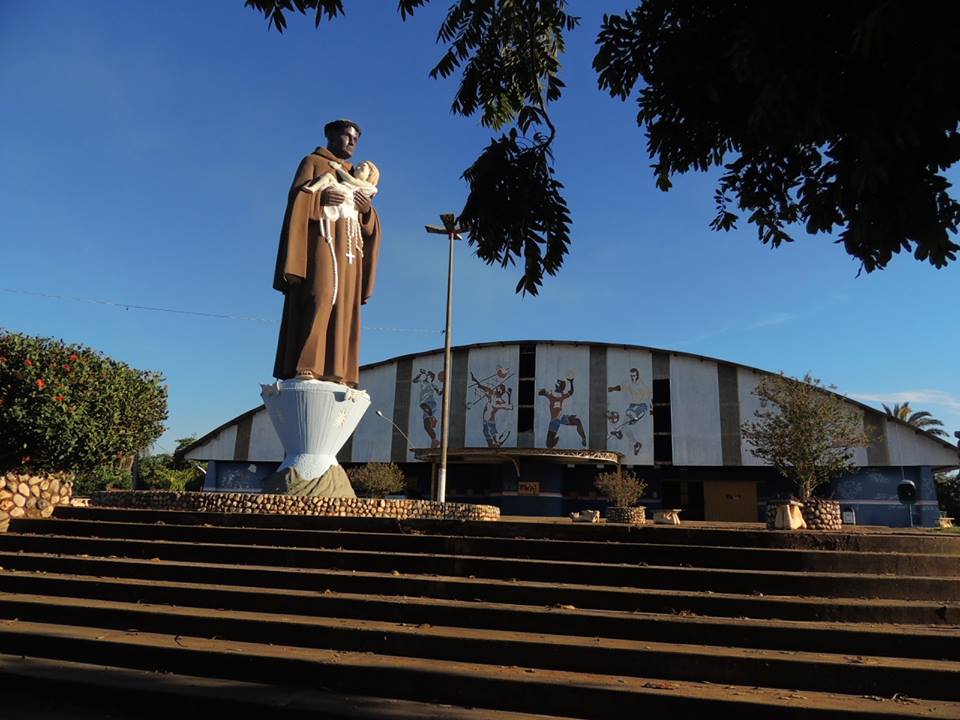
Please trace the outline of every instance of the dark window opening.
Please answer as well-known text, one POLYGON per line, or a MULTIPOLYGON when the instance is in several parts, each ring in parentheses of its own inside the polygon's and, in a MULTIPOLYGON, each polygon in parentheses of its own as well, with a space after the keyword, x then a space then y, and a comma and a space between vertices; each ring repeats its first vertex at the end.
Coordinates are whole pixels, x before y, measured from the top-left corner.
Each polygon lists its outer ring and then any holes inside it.
POLYGON ((672 437, 668 434, 659 435, 655 434, 654 439, 654 462, 658 464, 668 464, 672 463, 672 437))
POLYGON ((671 409, 669 405, 654 406, 653 417, 654 434, 669 434, 672 432, 671 409))
POLYGON ((535 345, 521 345, 519 349, 519 377, 524 378, 533 378, 535 375, 535 368, 536 356, 535 345))
POLYGON ((518 390, 517 405, 534 405, 535 394, 534 390, 535 386, 535 381, 532 379, 523 379, 518 382, 518 390))
POLYGON ((531 406, 518 406, 517 427, 517 433, 532 431, 534 427, 534 408, 531 406))
POLYGON ((653 379, 653 395, 652 400, 655 405, 660 404, 670 404, 670 379, 653 379))

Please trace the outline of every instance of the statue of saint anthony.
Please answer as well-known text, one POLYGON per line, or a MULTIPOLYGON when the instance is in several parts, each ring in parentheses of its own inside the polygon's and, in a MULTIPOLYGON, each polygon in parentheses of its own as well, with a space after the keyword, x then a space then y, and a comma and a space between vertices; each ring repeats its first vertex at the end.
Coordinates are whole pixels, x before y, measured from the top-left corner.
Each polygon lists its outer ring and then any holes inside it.
POLYGON ((359 126, 350 120, 336 120, 325 125, 326 147, 319 147, 301 161, 289 193, 280 239, 273 286, 285 296, 274 374, 277 379, 320 379, 356 387, 359 377, 359 349, 361 330, 361 305, 366 303, 373 291, 381 238, 379 218, 370 201, 379 177, 370 178, 370 168, 379 175, 373 163, 363 163, 363 180, 352 178, 354 167, 350 162, 361 133, 359 126))

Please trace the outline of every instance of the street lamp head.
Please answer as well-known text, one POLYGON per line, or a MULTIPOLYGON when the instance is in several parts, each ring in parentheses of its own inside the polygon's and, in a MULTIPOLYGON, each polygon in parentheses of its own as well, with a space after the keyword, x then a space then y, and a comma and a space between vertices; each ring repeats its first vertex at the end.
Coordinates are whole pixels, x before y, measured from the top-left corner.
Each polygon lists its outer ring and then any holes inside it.
POLYGON ((444 227, 439 227, 432 225, 425 225, 425 228, 428 233, 451 236, 455 239, 461 239, 459 233, 463 232, 463 228, 456 227, 456 216, 452 213, 445 213, 440 215, 441 221, 444 227))
POLYGON ((440 215, 441 220, 445 229, 448 233, 452 233, 457 231, 456 226, 456 219, 454 213, 445 213, 440 215))

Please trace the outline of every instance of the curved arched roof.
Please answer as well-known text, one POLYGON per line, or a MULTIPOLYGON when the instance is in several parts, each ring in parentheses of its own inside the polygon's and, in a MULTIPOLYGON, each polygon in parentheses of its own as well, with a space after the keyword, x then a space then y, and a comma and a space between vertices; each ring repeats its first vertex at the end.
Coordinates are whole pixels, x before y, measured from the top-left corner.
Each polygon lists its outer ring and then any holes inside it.
MULTIPOLYGON (((633 344, 569 340, 524 339, 495 341, 453 346, 452 352, 459 355, 475 350, 500 347, 504 348, 526 346, 585 347, 647 352, 675 357, 683 357, 734 368, 739 368, 756 374, 769 375, 777 373, 740 363, 700 354, 633 344)), ((826 390, 861 409, 864 413, 883 420, 888 424, 902 428, 901 433, 908 430, 923 437, 925 441, 932 441, 942 448, 936 455, 944 459, 943 448, 955 453, 955 447, 949 442, 867 405, 834 392, 826 390)), ((408 360, 441 354, 445 350, 441 347, 405 354, 362 365, 361 371, 369 371, 392 364, 400 364, 408 360)), ((258 406, 216 428, 183 450, 185 454, 199 447, 229 427, 257 414, 263 407, 258 406)))

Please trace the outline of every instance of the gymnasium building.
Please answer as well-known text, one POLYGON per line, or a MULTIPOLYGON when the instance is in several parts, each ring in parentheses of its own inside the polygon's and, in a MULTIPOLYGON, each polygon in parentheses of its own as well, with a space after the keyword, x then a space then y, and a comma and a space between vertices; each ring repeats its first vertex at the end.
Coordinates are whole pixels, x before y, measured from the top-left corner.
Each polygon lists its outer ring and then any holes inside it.
MULTIPOLYGON (((761 405, 753 391, 765 371, 707 357, 646 347, 595 343, 532 341, 475 344, 452 349, 447 500, 495 504, 507 515, 558 516, 585 509, 602 509, 606 503, 592 485, 597 473, 620 466, 632 470, 648 483, 642 502, 649 509, 682 507, 685 520, 763 521, 767 500, 791 495, 792 485, 754 455, 739 429, 761 405)), ((957 447, 865 405, 846 399, 871 436, 870 447, 856 449, 857 472, 834 481, 824 494, 840 501, 846 520, 857 524, 936 526, 939 517, 933 471, 958 466, 957 447), (900 504, 896 487, 906 479, 917 485, 917 503, 911 507, 900 504)), ((394 462, 401 466, 422 497, 431 497, 439 453, 442 394, 445 381, 442 350, 390 359, 362 367, 360 386, 370 394, 373 405, 338 458, 345 467, 365 462, 394 462)), ((184 450, 187 458, 208 463, 204 491, 257 491, 283 459, 283 450, 262 404, 213 430, 184 450)))

